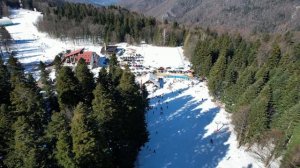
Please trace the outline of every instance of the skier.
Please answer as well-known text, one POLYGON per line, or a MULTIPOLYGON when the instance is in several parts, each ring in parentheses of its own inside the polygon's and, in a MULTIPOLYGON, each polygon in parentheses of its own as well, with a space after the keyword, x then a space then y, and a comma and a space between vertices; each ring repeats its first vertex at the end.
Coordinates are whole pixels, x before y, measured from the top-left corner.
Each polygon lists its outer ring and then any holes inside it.
POLYGON ((213 139, 211 137, 210 142, 212 145, 213 143, 213 139))

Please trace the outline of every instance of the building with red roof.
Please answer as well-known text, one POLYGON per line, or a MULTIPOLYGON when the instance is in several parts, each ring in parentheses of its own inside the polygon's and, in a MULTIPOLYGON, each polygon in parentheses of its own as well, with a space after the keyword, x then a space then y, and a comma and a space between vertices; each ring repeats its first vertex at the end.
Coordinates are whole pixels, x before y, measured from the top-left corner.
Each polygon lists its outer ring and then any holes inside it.
POLYGON ((83 48, 71 52, 65 55, 63 59, 63 63, 68 66, 75 66, 80 59, 84 59, 87 65, 88 65, 92 68, 98 67, 99 65, 100 56, 95 53, 96 52, 88 51, 84 51, 84 48, 83 48))

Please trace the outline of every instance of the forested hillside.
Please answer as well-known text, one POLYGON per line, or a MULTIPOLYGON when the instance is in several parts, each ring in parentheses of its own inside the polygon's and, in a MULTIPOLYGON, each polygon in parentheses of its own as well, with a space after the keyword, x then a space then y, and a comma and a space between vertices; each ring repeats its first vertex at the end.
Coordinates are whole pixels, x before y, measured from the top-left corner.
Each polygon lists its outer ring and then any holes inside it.
POLYGON ((59 38, 66 37, 73 39, 83 39, 95 42, 104 42, 108 43, 113 42, 119 42, 138 43, 141 41, 145 41, 153 44, 175 46, 182 44, 184 38, 185 30, 179 27, 177 23, 168 24, 167 22, 163 23, 158 22, 155 18, 149 17, 130 12, 128 10, 118 7, 113 6, 105 7, 96 7, 91 5, 81 4, 65 3, 58 6, 49 7, 43 10, 45 14, 37 24, 38 29, 43 32, 47 32, 51 35, 59 38), (166 36, 164 36, 164 29, 166 32, 166 36))
POLYGON ((217 99, 225 103, 227 110, 233 114, 232 118, 240 145, 245 145, 250 146, 254 144, 259 144, 264 147, 270 148, 272 152, 266 162, 272 157, 283 155, 283 168, 300 166, 300 143, 299 139, 300 117, 300 67, 300 43, 289 43, 283 38, 277 37, 275 41, 266 42, 260 41, 253 42, 243 39, 239 36, 219 35, 210 32, 206 32, 199 35, 199 39, 191 59, 194 69, 197 75, 208 79, 208 86, 212 95, 217 99), (270 143, 274 144, 275 148, 270 147, 270 143))
POLYGON ((242 33, 269 32, 285 32, 291 30, 299 30, 300 11, 299 10, 300 2, 296 0, 229 0, 225 1, 215 0, 140 0, 120 0, 120 5, 127 8, 150 16, 154 16, 160 19, 163 17, 170 20, 175 20, 180 22, 203 27, 208 27, 222 31, 235 31, 237 30, 242 33))
POLYGON ((48 78, 49 73, 45 68, 45 64, 40 63, 41 78, 38 85, 30 74, 25 74, 22 66, 15 57, 10 56, 6 65, 0 58, 0 89, 1 95, 0 102, 1 106, 0 111, 0 157, 0 167, 133 167, 134 162, 138 153, 139 149, 147 140, 147 134, 144 115, 146 107, 148 106, 147 97, 147 91, 136 84, 134 75, 127 69, 121 70, 116 63, 116 57, 112 57, 109 73, 103 68, 99 73, 99 78, 95 79, 83 60, 80 61, 74 72, 68 67, 60 67, 57 63, 57 79, 55 84, 48 78))

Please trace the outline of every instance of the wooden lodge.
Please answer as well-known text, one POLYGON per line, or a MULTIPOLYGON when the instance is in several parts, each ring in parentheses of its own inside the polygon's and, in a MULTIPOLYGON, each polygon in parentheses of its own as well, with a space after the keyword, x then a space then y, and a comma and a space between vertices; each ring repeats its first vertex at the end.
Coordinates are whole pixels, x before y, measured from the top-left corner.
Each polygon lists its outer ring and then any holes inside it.
POLYGON ((87 65, 91 67, 89 68, 95 68, 99 66, 99 64, 100 56, 95 53, 96 52, 88 51, 84 51, 84 48, 83 48, 76 50, 64 55, 63 59, 62 61, 64 65, 69 66, 73 66, 77 64, 77 63, 80 59, 84 59, 87 65))

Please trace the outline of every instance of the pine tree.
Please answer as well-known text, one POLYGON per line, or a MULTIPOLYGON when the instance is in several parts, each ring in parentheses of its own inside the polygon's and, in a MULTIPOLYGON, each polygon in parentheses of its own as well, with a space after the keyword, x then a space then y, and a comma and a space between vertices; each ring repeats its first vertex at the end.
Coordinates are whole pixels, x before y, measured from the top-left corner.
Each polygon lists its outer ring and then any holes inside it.
MULTIPOLYGON (((105 68, 103 67, 102 67, 98 74, 97 83, 99 83, 103 86, 106 86, 108 84, 108 74, 105 68)), ((106 88, 108 87, 104 87, 106 88)))
MULTIPOLYGON (((0 143, 0 155, 5 157, 8 151, 9 143, 9 141, 11 137, 11 117, 10 117, 8 109, 6 105, 4 104, 2 104, 0 108, 0 143)), ((3 161, 3 159, 0 159, 0 167, 5 167, 3 161)))
POLYGON ((118 147, 118 143, 115 139, 119 139, 118 133, 120 132, 122 128, 118 126, 120 121, 116 118, 116 109, 115 102, 113 99, 113 94, 109 90, 104 88, 101 84, 97 84, 96 88, 93 92, 94 96, 94 99, 92 103, 93 113, 92 111, 93 124, 93 128, 96 135, 96 142, 98 149, 97 148, 98 161, 102 160, 100 165, 112 166, 113 164, 112 159, 113 161, 112 150, 118 147))
POLYGON ((126 92, 129 93, 134 93, 134 92, 136 88, 135 79, 134 75, 130 72, 128 65, 123 72, 121 79, 120 78, 120 83, 118 87, 121 92, 126 93, 126 92))
POLYGON ((101 124, 111 119, 112 119, 113 115, 116 110, 115 108, 115 104, 113 100, 113 95, 100 84, 98 84, 93 92, 94 96, 94 100, 92 101, 93 109, 93 113, 94 117, 97 122, 97 123, 101 124))
POLYGON ((62 63, 61 57, 57 56, 56 56, 53 62, 54 66, 55 66, 56 74, 57 75, 62 67, 61 65, 62 63))
POLYGON ((10 96, 14 111, 13 111, 15 116, 21 116, 22 115, 26 117, 31 125, 35 127, 33 129, 42 131, 42 126, 44 121, 44 117, 45 113, 43 107, 43 101, 41 96, 37 93, 36 88, 31 88, 22 83, 18 83, 15 87, 13 91, 11 92, 10 96))
POLYGON ((61 110, 63 110, 66 112, 69 119, 72 117, 72 110, 82 98, 80 96, 80 87, 78 79, 74 76, 74 74, 70 68, 68 67, 62 67, 57 78, 56 88, 57 90, 58 96, 58 100, 61 110))
POLYGON ((19 59, 17 59, 12 56, 10 56, 7 63, 7 66, 10 73, 10 81, 12 85, 13 88, 16 84, 23 82, 25 82, 26 79, 25 78, 24 69, 21 64, 18 60, 19 59))
POLYGON ((71 122, 71 134, 73 147, 74 159, 76 163, 79 167, 91 167, 95 164, 96 160, 95 151, 96 143, 95 136, 91 129, 89 125, 91 122, 89 118, 89 113, 87 108, 81 103, 79 103, 76 108, 74 112, 74 115, 71 122))
POLYGON ((9 104, 10 102, 10 94, 9 96, 11 89, 10 79, 10 75, 9 73, 6 65, 4 65, 4 63, 1 57, 0 58, 0 96, 0 104, 9 104))
POLYGON ((9 167, 24 168, 22 167, 29 168, 40 167, 42 163, 38 161, 38 150, 36 144, 36 138, 37 136, 35 132, 29 124, 25 117, 20 116, 22 117, 18 117, 17 121, 15 122, 13 126, 14 134, 13 140, 10 146, 9 152, 5 161, 4 161, 7 166, 9 167))
POLYGON ((83 102, 87 104, 91 104, 91 102, 93 98, 93 96, 92 92, 95 87, 95 85, 93 75, 88 68, 84 60, 82 59, 80 59, 77 64, 77 65, 75 69, 75 75, 79 81, 79 83, 81 86, 82 92, 83 102))
POLYGON ((250 139, 253 143, 253 140, 259 140, 262 136, 263 132, 268 128, 269 121, 269 116, 268 111, 270 106, 271 98, 270 92, 270 88, 269 86, 265 86, 263 90, 261 91, 259 95, 251 104, 252 107, 251 108, 249 116, 249 119, 248 124, 249 122, 248 129, 246 135, 247 139, 250 139))
POLYGON ((222 51, 217 61, 211 70, 209 78, 209 81, 208 85, 211 92, 216 96, 220 96, 220 92, 221 93, 223 88, 222 83, 224 79, 226 68, 226 51, 222 51))
POLYGON ((116 69, 118 66, 118 62, 117 58, 115 54, 114 54, 110 57, 109 62, 109 73, 114 74, 116 69))
POLYGON ((145 105, 143 99, 143 95, 141 95, 141 91, 136 84, 135 81, 134 75, 129 71, 128 66, 123 72, 118 89, 119 89, 123 104, 122 111, 117 111, 117 117, 119 120, 121 125, 122 133, 119 135, 122 140, 122 146, 118 154, 119 160, 115 161, 122 167, 132 167, 131 163, 133 162, 135 157, 136 157, 137 153, 136 149, 140 147, 147 139, 147 133, 146 129, 145 124, 144 112, 147 105, 145 105))
POLYGON ((278 44, 274 44, 273 47, 271 54, 268 59, 267 63, 268 67, 273 68, 277 67, 278 64, 280 60, 281 56, 281 50, 278 44))
POLYGON ((57 143, 56 144, 55 157, 59 165, 65 168, 75 168, 75 162, 73 158, 74 154, 73 155, 70 143, 71 145, 71 139, 69 135, 66 131, 67 130, 61 130, 59 134, 57 143))

